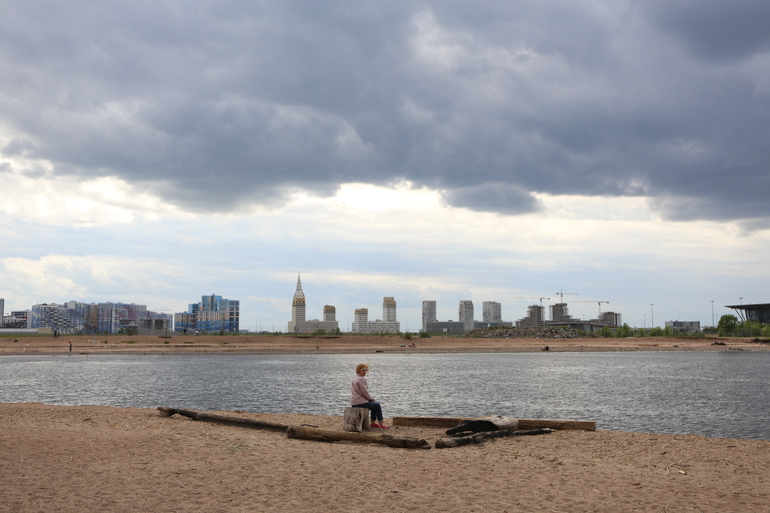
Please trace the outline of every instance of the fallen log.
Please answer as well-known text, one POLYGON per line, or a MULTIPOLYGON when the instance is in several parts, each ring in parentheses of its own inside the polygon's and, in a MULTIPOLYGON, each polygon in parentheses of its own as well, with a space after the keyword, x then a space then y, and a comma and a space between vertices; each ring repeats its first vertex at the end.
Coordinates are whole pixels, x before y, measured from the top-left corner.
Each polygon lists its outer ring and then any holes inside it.
POLYGON ((430 445, 426 440, 407 436, 384 434, 385 433, 374 434, 340 431, 302 426, 290 426, 287 432, 288 438, 301 439, 327 442, 348 441, 362 443, 370 443, 384 445, 391 447, 417 449, 430 449, 430 445))
POLYGON ((458 437, 467 436, 474 433, 501 430, 514 431, 518 430, 518 419, 509 417, 495 416, 486 416, 481 418, 463 421, 453 428, 446 431, 446 435, 452 435, 458 437))
POLYGON ((478 444, 490 439, 500 438, 514 436, 525 436, 551 433, 552 429, 544 428, 542 429, 512 431, 502 430, 482 432, 469 436, 449 438, 450 439, 440 439, 435 442, 435 448, 444 448, 457 447, 472 444, 478 444))
POLYGON ((165 416, 170 416, 177 414, 199 421, 211 422, 229 425, 232 425, 257 429, 273 431, 286 432, 289 427, 288 425, 242 418, 226 416, 197 412, 189 410, 163 407, 156 408, 165 416))
MULTIPOLYGON (((519 429, 539 429, 548 428, 556 430, 579 430, 596 431, 596 421, 578 421, 556 420, 528 419, 518 419, 519 429)), ((393 417, 392 425, 403 427, 418 427, 453 428, 463 421, 474 420, 474 418, 464 417, 393 417)))

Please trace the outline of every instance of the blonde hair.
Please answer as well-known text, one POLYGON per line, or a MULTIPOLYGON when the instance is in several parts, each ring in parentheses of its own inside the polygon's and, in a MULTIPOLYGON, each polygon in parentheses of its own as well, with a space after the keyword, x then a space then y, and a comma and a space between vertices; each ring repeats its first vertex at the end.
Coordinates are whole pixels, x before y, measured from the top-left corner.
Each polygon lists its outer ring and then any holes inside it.
POLYGON ((360 363, 362 364, 358 364, 356 368, 356 374, 360 374, 361 370, 365 369, 368 370, 369 368, 368 364, 360 363))

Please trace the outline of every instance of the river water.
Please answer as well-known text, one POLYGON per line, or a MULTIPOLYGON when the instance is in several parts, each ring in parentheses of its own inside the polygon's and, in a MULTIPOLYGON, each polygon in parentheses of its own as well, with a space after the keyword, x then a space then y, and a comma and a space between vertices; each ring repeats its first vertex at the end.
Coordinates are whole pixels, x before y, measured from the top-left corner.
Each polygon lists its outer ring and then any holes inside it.
POLYGON ((664 433, 691 433, 714 437, 770 439, 770 352, 616 352, 574 353, 295 355, 120 355, 0 356, 0 402, 36 402, 65 405, 101 405, 125 407, 148 407, 165 406, 203 410, 244 410, 253 412, 340 415, 349 401, 349 386, 356 364, 364 362, 372 366, 368 378, 370 391, 383 405, 385 416, 480 416, 496 414, 521 418, 595 420, 598 429, 664 433))

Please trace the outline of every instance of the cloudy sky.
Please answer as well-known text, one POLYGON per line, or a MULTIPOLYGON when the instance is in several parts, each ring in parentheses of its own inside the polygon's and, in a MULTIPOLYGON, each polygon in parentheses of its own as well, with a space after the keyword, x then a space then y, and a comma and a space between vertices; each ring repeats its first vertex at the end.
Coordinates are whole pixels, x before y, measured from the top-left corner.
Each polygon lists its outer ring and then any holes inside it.
POLYGON ((527 305, 564 290, 574 317, 593 318, 599 309, 620 312, 631 327, 671 320, 698 320, 708 326, 732 304, 770 302, 770 6, 767 1, 542 0, 254 2, 202 0, 158 1, 0 0, 0 293, 10 311, 41 302, 137 302, 157 311, 176 312, 212 293, 241 301, 241 328, 285 329, 298 272, 308 301, 308 318, 320 318, 325 304, 335 304, 340 325, 349 329, 355 308, 369 307, 370 319, 381 318, 382 296, 395 296, 403 329, 419 330, 421 300, 437 299, 439 319, 457 319, 458 300, 473 299, 479 320, 482 301, 500 301, 506 321, 524 317, 527 305))

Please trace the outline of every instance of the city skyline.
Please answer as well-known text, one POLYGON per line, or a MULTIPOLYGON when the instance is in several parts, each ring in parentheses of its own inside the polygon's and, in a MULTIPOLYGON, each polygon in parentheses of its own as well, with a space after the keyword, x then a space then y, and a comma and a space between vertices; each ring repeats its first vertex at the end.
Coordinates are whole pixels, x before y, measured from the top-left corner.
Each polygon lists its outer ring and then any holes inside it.
POLYGON ((439 299, 438 319, 455 319, 460 300, 501 302, 503 319, 513 321, 526 315, 529 298, 551 297, 561 290, 578 295, 565 298, 575 319, 595 318, 600 300, 637 328, 677 320, 711 325, 734 304, 769 302, 766 257, 770 252, 770 160, 767 149, 770 89, 767 8, 761 2, 643 3, 620 0, 570 3, 485 0, 478 4, 393 1, 376 9, 332 0, 312 7, 296 2, 227 4, 190 0, 182 10, 170 3, 118 2, 102 5, 76 0, 64 3, 7 2, 0 18, 0 249, 0 293, 7 311, 23 310, 38 302, 134 302, 168 313, 185 311, 190 299, 210 291, 240 300, 240 327, 270 331, 287 328, 287 286, 301 269, 308 296, 336 306, 337 322, 350 328, 356 308, 379 311, 383 294, 397 298, 402 331, 420 328, 422 300, 439 299))
MULTIPOLYGON (((247 331, 267 331, 310 334, 320 330, 332 332, 338 329, 344 332, 410 332, 408 327, 401 328, 401 323, 397 319, 395 297, 383 297, 382 319, 368 320, 368 308, 356 308, 350 325, 341 327, 336 318, 336 306, 326 304, 323 308, 323 320, 306 318, 306 300, 299 274, 291 306, 291 320, 285 330, 281 327, 270 330, 245 328, 239 329, 240 311, 240 301, 223 298, 214 294, 201 296, 201 302, 190 303, 185 313, 152 312, 174 321, 174 331, 230 332, 247 331), (367 328, 361 328, 368 323, 372 325, 367 328)), ((624 325, 622 313, 609 310, 601 311, 601 304, 609 301, 594 301, 576 300, 575 303, 598 303, 599 311, 595 317, 576 317, 569 313, 569 305, 562 295, 577 295, 564 292, 557 302, 543 306, 542 301, 551 298, 539 297, 540 304, 528 304, 526 314, 508 321, 502 317, 502 304, 497 301, 484 301, 478 317, 472 300, 460 300, 457 320, 450 317, 446 319, 438 318, 437 300, 423 300, 421 306, 421 325, 414 332, 425 330, 434 332, 461 333, 484 327, 529 327, 561 323, 575 327, 583 324, 588 331, 595 331, 599 325, 615 327, 624 325)), ((654 326, 701 326, 701 321, 665 320, 654 326)), ((48 303, 38 303, 30 310, 14 311, 15 314, 28 314, 31 319, 41 316, 34 310, 48 303)), ((74 308, 75 303, 85 308, 86 303, 73 301, 61 305, 50 303, 54 308, 74 308)), ((732 313, 743 319, 745 313, 737 310, 737 304, 729 307, 732 313)), ((641 326, 629 325, 634 328, 652 328, 652 322, 641 326)), ((4 306, 4 299, 0 297, 0 307, 4 306)), ((764 308, 768 304, 756 304, 764 308)))

